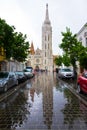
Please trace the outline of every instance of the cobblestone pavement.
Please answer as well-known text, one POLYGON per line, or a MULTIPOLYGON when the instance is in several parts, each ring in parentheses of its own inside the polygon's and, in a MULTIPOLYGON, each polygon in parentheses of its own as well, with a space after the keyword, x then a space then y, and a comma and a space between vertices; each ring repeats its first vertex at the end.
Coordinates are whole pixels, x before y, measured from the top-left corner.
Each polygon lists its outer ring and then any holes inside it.
POLYGON ((37 73, 35 77, 30 80, 29 80, 24 84, 16 91, 13 93, 7 98, 0 102, 0 130, 33 130, 31 129, 40 130, 38 129, 44 130, 48 130, 46 129, 53 130, 86 130, 87 128, 87 107, 82 101, 78 99, 79 98, 73 94, 65 85, 61 80, 56 79, 56 75, 54 73, 54 75, 50 73, 37 73))

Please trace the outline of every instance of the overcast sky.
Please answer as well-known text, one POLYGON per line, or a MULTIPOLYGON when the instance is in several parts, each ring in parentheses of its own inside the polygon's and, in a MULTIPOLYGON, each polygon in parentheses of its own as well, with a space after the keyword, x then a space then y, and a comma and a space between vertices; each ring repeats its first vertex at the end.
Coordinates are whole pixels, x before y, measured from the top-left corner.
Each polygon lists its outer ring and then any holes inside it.
POLYGON ((42 44, 42 25, 45 19, 46 9, 46 3, 48 3, 49 18, 51 22, 52 28, 52 38, 53 54, 57 54, 57 55, 61 54, 61 52, 58 46, 61 42, 62 36, 61 37, 61 32, 65 32, 66 31, 66 27, 69 27, 70 29, 73 33, 77 33, 87 21, 87 0, 0 0, 0 17, 6 21, 9 25, 14 25, 16 29, 17 32, 22 32, 23 34, 27 34, 27 36, 30 44, 33 41, 35 48, 35 50, 38 46, 41 50, 42 44))

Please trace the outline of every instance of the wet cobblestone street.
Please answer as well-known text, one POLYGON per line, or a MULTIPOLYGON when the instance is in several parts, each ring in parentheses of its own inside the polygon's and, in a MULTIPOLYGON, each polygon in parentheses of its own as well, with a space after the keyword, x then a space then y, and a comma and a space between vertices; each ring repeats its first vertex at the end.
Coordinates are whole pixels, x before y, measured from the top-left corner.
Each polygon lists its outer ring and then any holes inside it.
POLYGON ((86 130, 87 128, 87 106, 82 103, 67 87, 66 88, 63 81, 56 79, 56 75, 52 73, 37 73, 34 78, 31 79, 24 83, 23 86, 10 96, 0 103, 0 130, 30 130, 34 129, 37 130, 41 129, 46 130, 48 129, 53 130, 86 130))

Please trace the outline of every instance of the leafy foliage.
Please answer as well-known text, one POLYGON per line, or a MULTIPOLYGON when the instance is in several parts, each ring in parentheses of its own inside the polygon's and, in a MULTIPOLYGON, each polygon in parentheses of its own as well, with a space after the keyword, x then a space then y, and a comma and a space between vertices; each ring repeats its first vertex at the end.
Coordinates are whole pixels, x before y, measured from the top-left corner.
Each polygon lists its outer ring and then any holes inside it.
POLYGON ((84 49, 82 52, 84 52, 80 54, 80 59, 79 59, 81 67, 85 68, 86 70, 87 68, 87 47, 85 48, 84 49), (83 51, 85 50, 85 52, 83 51))
POLYGON ((54 60, 55 64, 59 66, 63 65, 62 64, 62 56, 58 56, 60 57, 56 57, 54 60))
POLYGON ((30 43, 26 41, 26 43, 25 40, 26 40, 27 36, 22 34, 21 32, 19 33, 16 32, 14 35, 14 43, 13 54, 13 58, 20 62, 25 61, 28 54, 29 44, 30 43))
POLYGON ((62 58, 63 64, 68 67, 69 65, 70 67, 70 57, 66 54, 64 54, 62 58))
POLYGON ((84 55, 86 55, 86 52, 85 47, 82 46, 82 43, 77 40, 76 35, 76 34, 73 35, 69 28, 66 28, 66 32, 62 32, 63 40, 62 38, 62 43, 60 44, 60 48, 62 48, 68 59, 70 56, 70 62, 73 66, 75 70, 76 68, 76 61, 80 61, 83 66, 84 66, 85 66, 85 62, 84 61, 84 65, 83 65, 82 60, 83 59, 85 59, 81 56, 84 55))
POLYGON ((9 26, 5 21, 6 20, 2 20, 0 17, 0 47, 3 47, 6 53, 6 57, 8 60, 11 56, 11 52, 13 45, 13 34, 14 30, 13 26, 9 26))
POLYGON ((15 28, 14 26, 11 26, 6 23, 6 21, 0 18, 0 47, 3 47, 6 54, 6 59, 10 59, 11 57, 16 60, 19 61, 25 61, 25 60, 27 57, 29 46, 29 42, 25 40, 28 38, 26 37, 28 36, 24 35, 20 32, 21 33, 14 32, 15 28))

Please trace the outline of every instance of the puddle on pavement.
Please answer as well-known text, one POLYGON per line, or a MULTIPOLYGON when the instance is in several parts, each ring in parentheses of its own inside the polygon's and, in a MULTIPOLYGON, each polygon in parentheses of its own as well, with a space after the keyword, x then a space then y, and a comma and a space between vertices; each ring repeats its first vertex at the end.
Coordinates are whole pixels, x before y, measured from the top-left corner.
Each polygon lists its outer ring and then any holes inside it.
POLYGON ((0 103, 0 128, 8 129, 11 130, 16 129, 14 130, 21 129, 59 129, 72 129, 79 128, 79 130, 80 130, 80 126, 81 124, 81 128, 87 128, 87 107, 81 102, 67 89, 62 81, 57 81, 55 73, 54 75, 50 73, 37 73, 35 77, 30 80, 28 80, 25 86, 24 86, 16 92, 11 96, 0 103))

